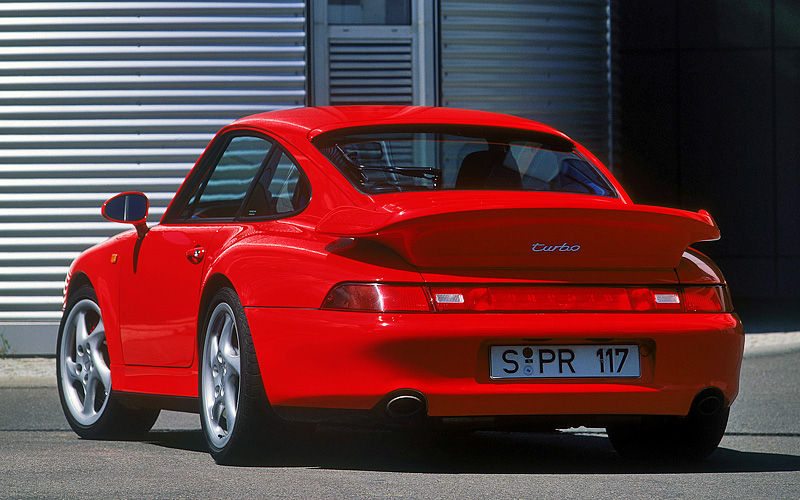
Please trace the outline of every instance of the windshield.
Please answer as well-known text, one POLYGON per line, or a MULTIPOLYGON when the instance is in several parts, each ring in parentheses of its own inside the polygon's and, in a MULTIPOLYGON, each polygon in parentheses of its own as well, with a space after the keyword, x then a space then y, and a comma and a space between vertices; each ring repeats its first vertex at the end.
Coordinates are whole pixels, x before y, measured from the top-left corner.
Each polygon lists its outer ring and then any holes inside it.
POLYGON ((457 129, 449 130, 440 127, 436 130, 371 131, 367 133, 334 131, 316 138, 313 143, 357 188, 368 194, 411 191, 440 190, 511 190, 580 193, 612 197, 617 196, 611 185, 597 169, 572 149, 572 143, 560 137, 518 130, 482 128, 463 131, 457 129))

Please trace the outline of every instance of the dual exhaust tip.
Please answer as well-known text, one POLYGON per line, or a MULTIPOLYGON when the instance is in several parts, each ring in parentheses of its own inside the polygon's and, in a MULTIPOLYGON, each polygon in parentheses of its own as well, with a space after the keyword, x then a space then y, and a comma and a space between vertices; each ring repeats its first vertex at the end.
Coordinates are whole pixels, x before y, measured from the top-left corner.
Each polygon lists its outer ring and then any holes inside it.
POLYGON ((718 388, 706 388, 699 392, 695 398, 692 405, 692 412, 704 416, 710 416, 722 411, 725 407, 725 402, 723 393, 718 388))
MULTIPOLYGON (((387 396, 384 408, 386 415, 393 419, 409 419, 427 415, 427 401, 424 395, 418 391, 410 390, 401 390, 387 396)), ((713 415, 725 409, 725 401, 723 393, 718 388, 706 388, 698 393, 692 404, 692 412, 704 416, 713 415)))
POLYGON ((388 396, 388 400, 385 405, 385 412, 391 419, 408 419, 427 415, 427 402, 423 394, 417 391, 409 390, 404 391, 399 391, 388 396))

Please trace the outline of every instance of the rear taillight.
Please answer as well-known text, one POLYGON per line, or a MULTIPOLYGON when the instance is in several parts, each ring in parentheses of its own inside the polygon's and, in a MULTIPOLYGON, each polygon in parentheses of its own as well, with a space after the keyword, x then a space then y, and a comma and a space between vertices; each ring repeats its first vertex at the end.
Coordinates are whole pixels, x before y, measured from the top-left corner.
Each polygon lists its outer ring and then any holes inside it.
POLYGON ((329 292, 322 306, 323 309, 347 310, 381 312, 411 312, 430 311, 430 305, 425 289, 420 286, 391 285, 377 284, 343 284, 335 287, 329 292))
POLYGON ((481 287, 465 286, 463 287, 431 287, 431 291, 437 310, 444 311, 615 311, 630 310, 628 297, 624 288, 597 288, 540 286, 532 287, 504 286, 493 286, 481 287))
POLYGON ((431 292, 437 311, 504 311, 527 312, 603 312, 626 311, 658 311, 681 310, 680 293, 676 290, 650 289, 644 288, 560 286, 461 286, 457 287, 431 287, 431 292))
POLYGON ((354 283, 338 285, 331 290, 322 305, 323 309, 381 312, 638 312, 723 312, 732 310, 726 288, 722 286, 688 287, 682 288, 675 287, 569 286, 535 285, 531 286, 481 285, 459 285, 433 286, 354 283))
POLYGON ((688 312, 709 312, 732 311, 733 309, 727 287, 719 286, 699 286, 697 287, 686 287, 683 289, 684 301, 684 309, 688 312))

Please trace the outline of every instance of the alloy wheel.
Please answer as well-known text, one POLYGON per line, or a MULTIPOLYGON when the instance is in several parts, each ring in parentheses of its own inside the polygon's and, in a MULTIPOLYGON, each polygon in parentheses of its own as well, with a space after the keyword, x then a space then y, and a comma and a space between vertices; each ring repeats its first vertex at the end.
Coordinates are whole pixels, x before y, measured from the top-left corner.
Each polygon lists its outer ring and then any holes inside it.
POLYGON ((202 357, 202 373, 201 394, 203 415, 207 436, 214 446, 221 449, 228 443, 236 421, 239 400, 241 363, 240 358, 239 336, 233 309, 225 302, 220 302, 213 310, 207 325, 202 357))
POLYGON ((107 405, 111 391, 111 373, 105 331, 99 307, 95 302, 89 299, 83 299, 74 305, 67 318, 61 340, 59 364, 60 376, 65 403, 72 417, 82 426, 91 426, 102 416, 107 405))

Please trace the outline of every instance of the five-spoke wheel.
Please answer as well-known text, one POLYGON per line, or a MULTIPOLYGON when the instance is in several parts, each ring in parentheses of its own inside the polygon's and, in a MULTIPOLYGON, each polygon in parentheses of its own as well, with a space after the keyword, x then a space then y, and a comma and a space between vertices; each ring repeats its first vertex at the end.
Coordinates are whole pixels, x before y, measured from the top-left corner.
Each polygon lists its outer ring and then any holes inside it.
POLYGON ((209 303, 200 341, 199 398, 202 427, 211 456, 219 463, 235 463, 248 458, 253 453, 260 453, 261 438, 268 435, 277 419, 270 409, 264 390, 253 344, 244 310, 236 293, 231 288, 221 288, 209 303))
POLYGON ((105 331, 99 307, 93 300, 87 298, 81 300, 73 306, 66 320, 65 332, 62 336, 60 348, 62 355, 59 359, 59 370, 62 381, 65 402, 71 414, 80 425, 88 426, 96 422, 101 416, 107 404, 111 386, 111 379, 105 335, 105 331))
POLYGON ((112 390, 111 377, 111 365, 102 316, 94 290, 87 285, 70 294, 66 311, 61 323, 57 347, 57 376, 60 401, 66 417, 73 430, 82 437, 97 439, 130 436, 146 433, 152 426, 159 414, 158 409, 128 409, 118 402, 112 390))
POLYGON ((215 307, 208 322, 202 360, 202 414, 207 430, 207 436, 216 447, 223 448, 229 440, 236 421, 241 379, 240 374, 241 367, 240 358, 239 335, 233 311, 228 303, 220 302, 215 307))

